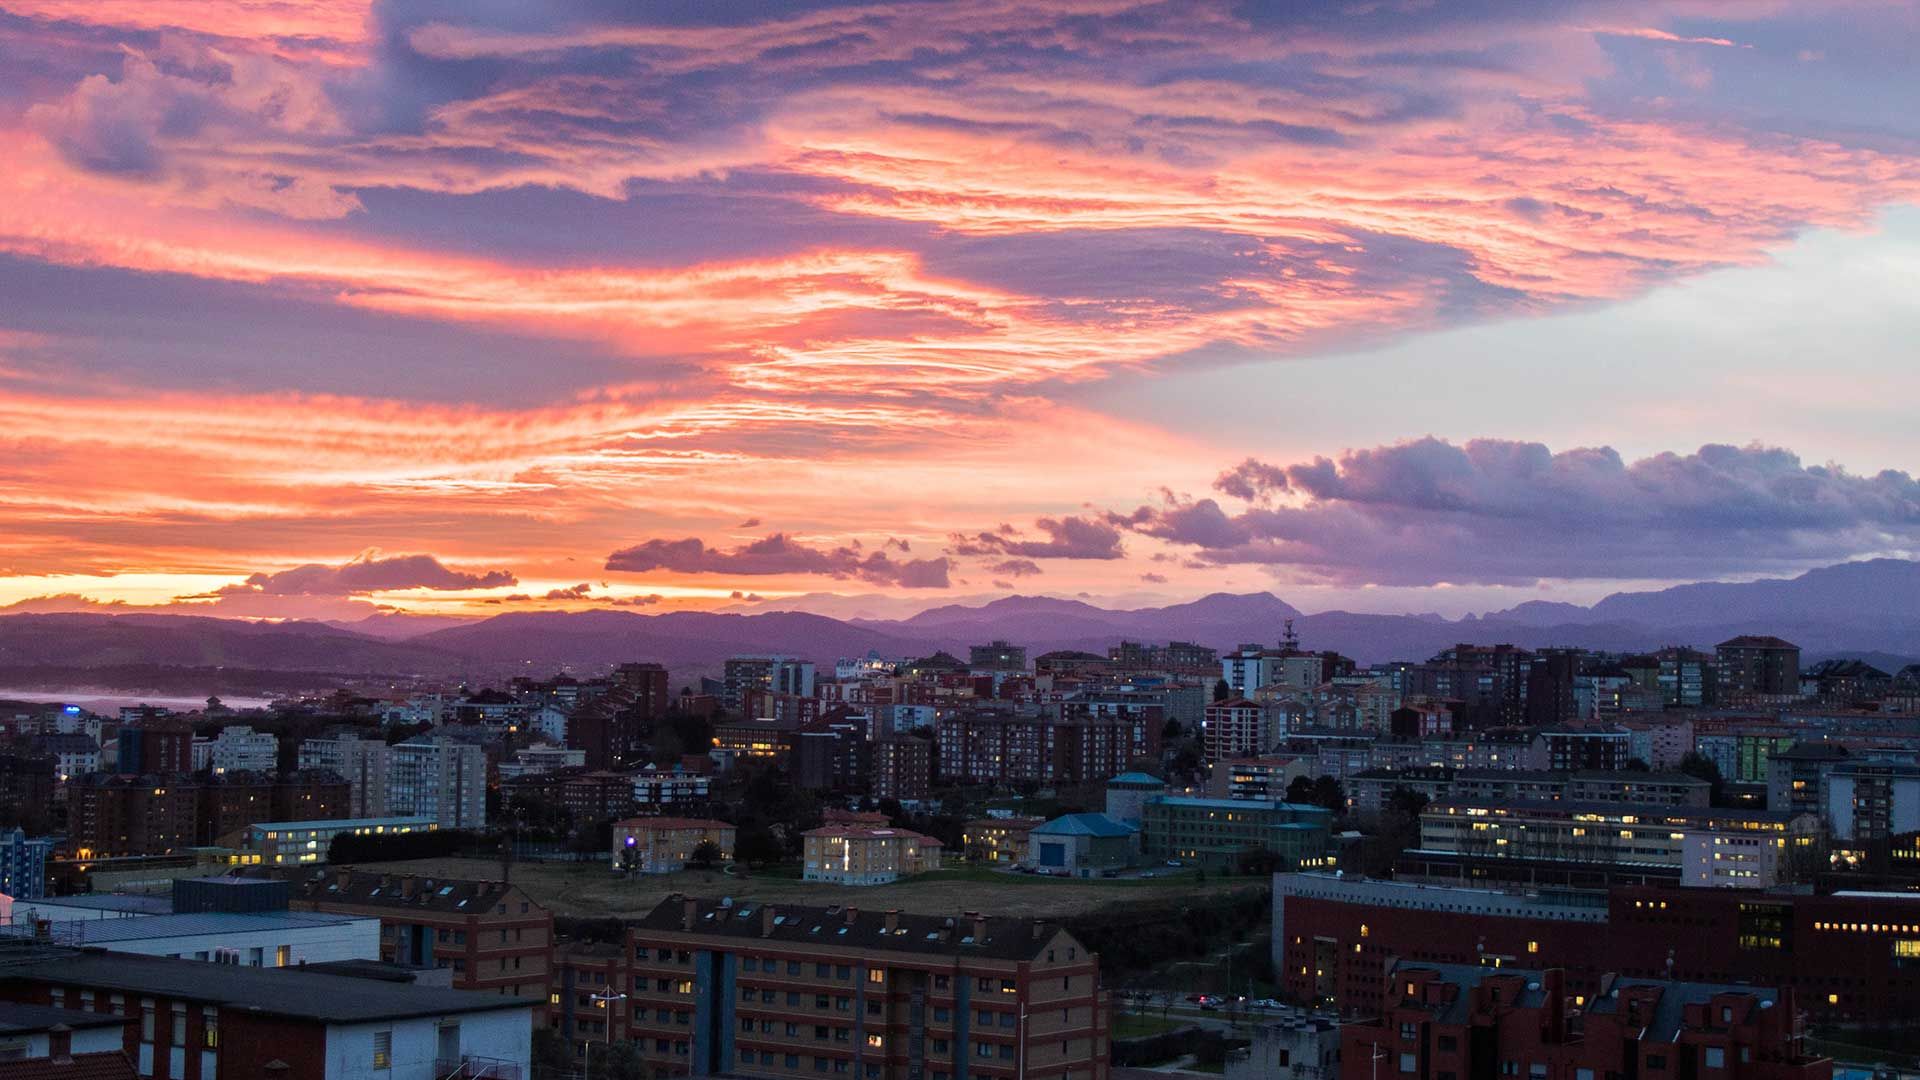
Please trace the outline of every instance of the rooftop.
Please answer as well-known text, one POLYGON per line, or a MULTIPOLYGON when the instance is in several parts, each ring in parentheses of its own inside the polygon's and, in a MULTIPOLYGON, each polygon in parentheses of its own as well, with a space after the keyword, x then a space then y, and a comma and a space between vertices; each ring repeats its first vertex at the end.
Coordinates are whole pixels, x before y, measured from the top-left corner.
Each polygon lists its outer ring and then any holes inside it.
POLYGON ((1141 831, 1136 826, 1113 819, 1102 813, 1082 813, 1062 816, 1033 829, 1034 835, 1063 836, 1123 837, 1141 831))
POLYGON ((437 827, 436 818, 416 816, 351 819, 333 819, 298 821, 256 822, 248 827, 253 829, 280 832, 313 831, 334 831, 353 828, 402 825, 420 827, 437 827))
POLYGON ((252 967, 111 952, 89 948, 47 960, 8 967, 7 976, 59 985, 76 985, 212 1004, 254 1013, 341 1024, 534 1007, 531 1000, 496 995, 392 983, 285 968, 252 967))
POLYGON ((115 944, 163 938, 270 932, 300 929, 318 929, 357 922, 354 916, 311 913, 268 912, 263 913, 202 912, 198 913, 155 915, 135 918, 82 921, 63 925, 62 931, 75 937, 69 944, 111 947, 115 944))
POLYGON ((0 1037, 45 1032, 58 1024, 74 1030, 86 1028, 126 1025, 129 1018, 116 1015, 28 1004, 0 1003, 0 1037))
POLYGON ((1131 771, 1114 776, 1107 782, 1107 786, 1152 786, 1158 788, 1165 788, 1165 781, 1158 777, 1139 771, 1131 771))
POLYGON ((1030 960, 1041 954, 1061 928, 1055 924, 1034 919, 976 916, 937 916, 832 907, 771 906, 748 901, 723 902, 675 895, 664 899, 636 925, 639 931, 686 933, 732 937, 820 948, 869 949, 925 954, 980 956, 991 959, 1030 960), (894 920, 894 930, 887 930, 888 919, 894 920))

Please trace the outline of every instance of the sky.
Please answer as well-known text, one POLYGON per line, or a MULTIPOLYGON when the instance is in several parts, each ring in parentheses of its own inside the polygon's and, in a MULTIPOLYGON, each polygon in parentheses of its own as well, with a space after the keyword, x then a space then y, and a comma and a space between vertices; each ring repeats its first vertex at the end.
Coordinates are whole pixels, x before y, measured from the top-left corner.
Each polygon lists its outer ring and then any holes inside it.
POLYGON ((1920 4, 1882 0, 1330 0, 1308 3, 626 3, 613 0, 0 0, 0 611, 181 611, 249 618, 356 618, 382 611, 477 615, 539 608, 904 610, 1020 592, 1134 606, 1269 589, 1304 608, 1459 613, 1692 580, 1747 579, 1920 549, 1920 445, 1912 431, 1920 289, 1920 4))

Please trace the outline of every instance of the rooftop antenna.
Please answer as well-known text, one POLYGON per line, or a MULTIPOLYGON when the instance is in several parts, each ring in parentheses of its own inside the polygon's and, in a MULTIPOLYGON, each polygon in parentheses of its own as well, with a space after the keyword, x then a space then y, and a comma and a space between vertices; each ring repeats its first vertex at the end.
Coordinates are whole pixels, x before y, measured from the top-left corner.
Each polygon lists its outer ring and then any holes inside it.
POLYGON ((1284 622, 1284 630, 1281 644, 1284 650, 1297 650, 1299 645, 1299 638, 1294 629, 1293 618, 1287 618, 1284 622))

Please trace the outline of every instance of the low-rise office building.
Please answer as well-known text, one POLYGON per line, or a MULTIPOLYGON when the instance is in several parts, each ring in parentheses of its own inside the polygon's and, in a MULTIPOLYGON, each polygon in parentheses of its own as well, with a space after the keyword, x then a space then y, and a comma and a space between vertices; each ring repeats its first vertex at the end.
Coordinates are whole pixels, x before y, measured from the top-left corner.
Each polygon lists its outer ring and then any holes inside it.
POLYGON ((328 820, 255 823, 247 827, 242 843, 241 864, 261 864, 275 866, 293 866, 326 862, 334 838, 341 835, 400 835, 438 830, 439 826, 434 818, 414 816, 328 820))
POLYGON ((941 868, 941 846, 939 840, 906 829, 853 825, 826 825, 803 834, 803 875, 805 880, 854 885, 877 885, 941 868))
POLYGON ((1174 859, 1210 868, 1230 869, 1252 852, 1272 856, 1286 870, 1331 866, 1331 812, 1321 807, 1270 800, 1220 799, 1164 795, 1147 799, 1142 808, 1141 851, 1150 860, 1174 859))
POLYGON ((709 845, 716 865, 733 860, 737 830, 733 825, 716 820, 670 817, 641 817, 617 821, 613 827, 612 867, 614 871, 650 874, 669 873, 684 869, 700 855, 704 845, 709 845))

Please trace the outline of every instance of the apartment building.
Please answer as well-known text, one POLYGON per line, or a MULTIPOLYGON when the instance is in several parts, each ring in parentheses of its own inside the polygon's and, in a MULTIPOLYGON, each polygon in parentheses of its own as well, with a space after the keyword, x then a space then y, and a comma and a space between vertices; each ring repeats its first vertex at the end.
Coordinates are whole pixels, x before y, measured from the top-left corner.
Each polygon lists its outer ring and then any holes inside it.
POLYGON ((869 773, 870 794, 877 799, 894 799, 903 803, 914 803, 927 799, 931 791, 933 748, 933 741, 912 735, 896 734, 875 739, 871 746, 869 773))
POLYGON ((480 830, 486 826, 486 767, 484 751, 478 746, 439 736, 426 736, 401 743, 389 748, 387 816, 426 817, 434 819, 441 828, 480 830))
POLYGON ((1243 697, 1231 697, 1205 706, 1203 723, 1204 741, 1207 762, 1218 763, 1233 758, 1262 754, 1272 749, 1280 733, 1275 730, 1272 711, 1265 706, 1243 697))
POLYGON ((237 876, 280 876, 291 884, 291 909, 378 917, 381 922, 381 959, 407 967, 449 969, 452 987, 526 998, 546 997, 553 924, 551 911, 534 902, 516 886, 502 882, 442 879, 340 868, 284 869, 253 867, 234 871, 237 876))
POLYGON ((390 748, 383 739, 343 734, 330 738, 304 740, 299 748, 297 761, 301 769, 326 769, 343 777, 349 782, 350 794, 346 816, 356 818, 379 818, 389 816, 387 801, 390 748))
POLYGON ((1136 757, 1158 757, 1164 720, 1156 716, 1102 716, 1063 708, 1058 714, 1025 716, 976 710, 940 719, 937 729, 940 769, 944 779, 970 783, 1077 783, 1101 780, 1124 772, 1136 757))
POLYGON ((232 772, 272 773, 278 769, 279 739, 271 733, 257 732, 250 726, 234 725, 222 729, 214 738, 205 741, 195 740, 195 769, 206 768, 217 774, 232 772), (198 760, 204 752, 205 761, 198 760))
POLYGON ((1714 1080, 1830 1080, 1833 1062, 1807 1052, 1791 989, 1603 976, 1591 994, 1572 991, 1562 970, 1495 969, 1482 966, 1399 961, 1387 970, 1389 1005, 1378 1018, 1342 1026, 1341 1074, 1344 1080, 1375 1080, 1381 1072, 1406 1080, 1442 1080, 1449 1077, 1525 1076, 1532 1080, 1578 1080, 1606 1076, 1634 1076, 1655 1080, 1705 1076, 1714 1080))
POLYGON ((618 1002, 613 1036, 632 1038, 652 1068, 668 1076, 743 1075, 780 1080, 827 1077, 887 1080, 1107 1080, 1110 1005, 1099 983, 1098 959, 1059 926, 1034 920, 963 915, 947 917, 841 907, 794 908, 673 896, 628 931, 629 1000, 618 1002))
POLYGON ((1008 817, 1004 818, 981 818, 968 821, 964 826, 963 841, 965 857, 972 862, 994 865, 1010 865, 1020 862, 1026 856, 1029 836, 1035 828, 1045 823, 1045 819, 1038 817, 1008 817))
POLYGON ((942 860, 939 840, 905 829, 848 825, 829 825, 804 832, 804 880, 853 885, 876 885, 939 869, 942 860))

